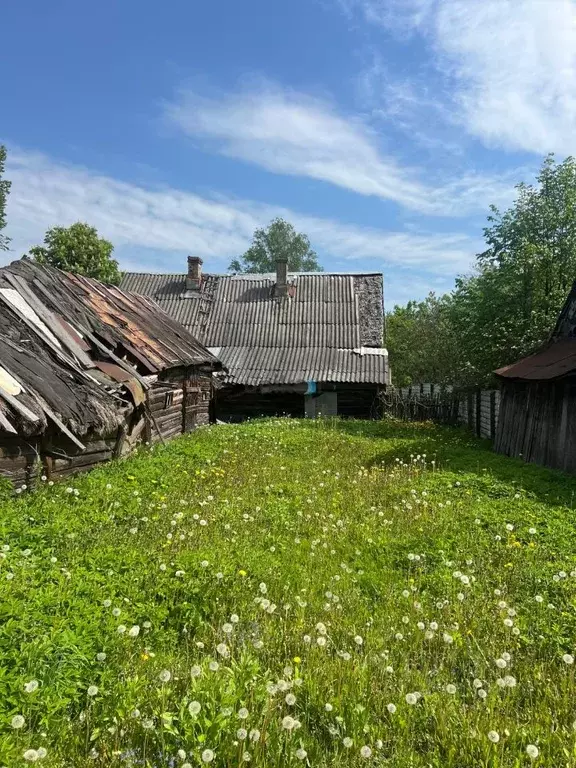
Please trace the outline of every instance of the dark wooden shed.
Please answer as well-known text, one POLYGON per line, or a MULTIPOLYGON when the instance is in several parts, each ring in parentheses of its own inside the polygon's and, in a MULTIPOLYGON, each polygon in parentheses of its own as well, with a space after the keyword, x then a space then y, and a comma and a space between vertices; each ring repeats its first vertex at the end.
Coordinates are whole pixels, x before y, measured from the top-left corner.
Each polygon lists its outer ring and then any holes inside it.
POLYGON ((496 371, 501 383, 501 398, 498 425, 494 447, 496 451, 511 456, 520 457, 527 461, 570 472, 576 472, 576 282, 558 318, 555 329, 548 344, 538 352, 496 371))
POLYGON ((87 469, 100 462, 129 453, 139 442, 164 440, 208 422, 213 388, 212 373, 221 368, 220 362, 187 331, 152 300, 91 279, 67 273, 23 259, 0 269, 0 474, 19 484, 28 484, 41 474, 49 478, 87 469))

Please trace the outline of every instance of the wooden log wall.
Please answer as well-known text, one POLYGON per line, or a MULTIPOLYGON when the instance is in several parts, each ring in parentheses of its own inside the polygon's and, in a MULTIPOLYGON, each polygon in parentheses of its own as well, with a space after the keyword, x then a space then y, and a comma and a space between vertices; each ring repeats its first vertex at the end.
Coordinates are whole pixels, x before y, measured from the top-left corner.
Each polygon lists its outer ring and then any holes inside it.
POLYGON ((82 451, 56 429, 52 429, 40 436, 26 439, 0 431, 0 477, 7 477, 15 486, 31 485, 43 474, 50 478, 63 477, 88 470, 103 462, 128 455, 143 441, 151 442, 166 441, 175 436, 192 430, 197 426, 209 423, 212 392, 212 380, 210 372, 176 369, 163 380, 155 382, 148 392, 147 404, 132 408, 125 408, 125 423, 112 434, 103 436, 89 433, 81 439, 86 449, 82 451))

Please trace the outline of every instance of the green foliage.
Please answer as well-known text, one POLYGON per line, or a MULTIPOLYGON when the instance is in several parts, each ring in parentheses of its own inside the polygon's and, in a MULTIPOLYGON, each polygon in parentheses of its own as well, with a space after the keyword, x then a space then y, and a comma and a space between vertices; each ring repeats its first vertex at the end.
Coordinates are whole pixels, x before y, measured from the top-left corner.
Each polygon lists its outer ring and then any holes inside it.
POLYGON ((386 315, 386 343, 392 363, 392 372, 394 385, 400 387, 422 382, 452 383, 457 372, 454 368, 454 334, 449 315, 450 299, 447 295, 439 297, 431 292, 423 302, 410 301, 405 307, 397 306, 386 315))
MULTIPOLYGON (((558 165, 550 155, 543 164, 535 185, 520 184, 517 188, 517 198, 512 207, 503 213, 492 207, 484 235, 488 248, 478 256, 473 274, 458 278, 454 292, 441 299, 445 310, 438 318, 437 334, 444 339, 446 322, 453 328, 450 337, 454 340, 444 361, 448 369, 455 372, 454 384, 488 384, 494 370, 534 351, 547 341, 555 325, 558 315, 576 276, 576 161, 571 156, 558 165)), ((403 350, 395 360, 391 352, 391 370, 399 369, 414 380, 424 371, 434 370, 435 361, 428 356, 436 354, 435 348, 422 345, 423 361, 414 354, 406 355, 403 350)), ((424 311, 417 329, 429 322, 424 311)))
POLYGON ((108 284, 119 284, 121 277, 117 261, 112 258, 113 246, 110 242, 98 236, 97 230, 85 223, 78 222, 68 227, 54 227, 46 233, 43 246, 36 246, 30 249, 30 253, 38 263, 55 267, 66 271, 96 279, 108 284))
POLYGON ((6 236, 2 234, 2 230, 6 227, 6 205, 7 199, 10 189, 11 183, 3 178, 6 156, 6 148, 0 144, 0 251, 8 249, 10 239, 6 236))
POLYGON ((265 228, 257 229, 254 234, 252 244, 244 254, 238 259, 234 259, 229 266, 229 270, 235 273, 267 273, 275 271, 277 258, 284 257, 288 259, 288 270, 292 272, 322 271, 322 267, 318 263, 316 253, 312 250, 309 239, 305 234, 297 233, 292 224, 281 218, 276 218, 265 228))
POLYGON ((499 456, 465 434, 427 425, 363 422, 271 420, 202 430, 78 478, 3 500, 0 524, 0 656, 0 765, 23 767, 25 750, 47 750, 40 763, 48 768, 194 765, 214 752, 214 767, 249 764, 260 768, 395 766, 416 768, 515 767, 529 765, 526 745, 538 745, 540 766, 574 766, 574 668, 562 656, 573 653, 576 634, 576 530, 573 523, 574 479, 499 456), (497 746, 487 738, 492 729, 501 735, 497 746), (479 680, 487 698, 480 698, 473 680, 479 680), (20 729, 10 725, 19 714, 25 721, 20 729), (405 698, 418 691, 416 705, 405 698), (506 656, 505 670, 495 663, 506 656))

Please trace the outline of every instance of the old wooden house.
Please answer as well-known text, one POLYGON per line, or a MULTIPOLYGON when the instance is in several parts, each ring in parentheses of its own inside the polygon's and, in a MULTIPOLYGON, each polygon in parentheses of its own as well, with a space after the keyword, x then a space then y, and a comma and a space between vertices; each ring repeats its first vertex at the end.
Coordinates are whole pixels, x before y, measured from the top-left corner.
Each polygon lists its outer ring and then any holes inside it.
POLYGON ((153 301, 91 279, 66 273, 23 259, 0 269, 0 475, 27 485, 40 474, 51 478, 86 469, 111 458, 127 455, 140 441, 162 441, 209 421, 213 372, 221 367, 217 359, 188 332, 153 301))
POLYGON ((383 345, 383 280, 381 274, 287 273, 287 262, 278 260, 275 274, 250 274, 234 275, 202 274, 202 259, 189 256, 187 274, 125 274, 121 285, 125 289, 149 296, 180 322, 224 364, 226 370, 217 376, 220 386, 216 393, 215 410, 217 417, 224 420, 235 420, 254 415, 290 414, 294 416, 339 415, 368 418, 376 416, 380 409, 380 394, 389 381, 388 357, 383 345))
POLYGON ((549 343, 536 353, 496 371, 501 383, 501 401, 494 449, 506 455, 520 457, 527 461, 571 472, 576 472, 576 282, 559 316, 549 343))

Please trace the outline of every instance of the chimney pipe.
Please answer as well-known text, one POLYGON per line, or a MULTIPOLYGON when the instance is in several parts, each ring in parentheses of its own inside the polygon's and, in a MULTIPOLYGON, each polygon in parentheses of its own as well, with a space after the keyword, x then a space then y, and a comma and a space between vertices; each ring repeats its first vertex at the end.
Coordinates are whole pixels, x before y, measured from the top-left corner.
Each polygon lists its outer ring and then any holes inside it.
POLYGON ((202 280, 202 266, 203 262, 201 258, 192 256, 188 256, 188 271, 186 279, 186 291, 200 291, 202 280))
POLYGON ((276 281, 274 289, 274 296, 279 297, 287 296, 288 292, 287 279, 287 273, 288 261, 287 257, 282 256, 276 258, 276 281))

